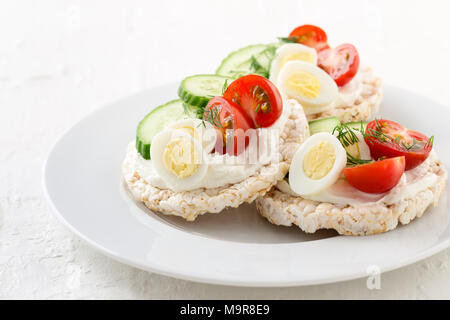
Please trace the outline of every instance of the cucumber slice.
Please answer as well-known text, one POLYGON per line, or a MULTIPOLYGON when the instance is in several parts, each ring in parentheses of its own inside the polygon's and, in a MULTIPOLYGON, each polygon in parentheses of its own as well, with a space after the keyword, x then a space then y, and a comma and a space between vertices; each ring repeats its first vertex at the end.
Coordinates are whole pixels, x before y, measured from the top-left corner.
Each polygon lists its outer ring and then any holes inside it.
POLYGON ((346 125, 353 129, 360 130, 361 130, 361 122, 363 127, 364 132, 365 132, 367 124, 368 124, 368 122, 360 121, 358 122, 352 122, 346 123, 346 125))
POLYGON ((196 118, 200 119, 204 116, 203 115, 204 108, 196 106, 191 105, 186 103, 183 103, 183 107, 185 114, 187 118, 196 118))
POLYGON ((278 43, 272 43, 270 44, 258 44, 245 47, 231 53, 223 60, 216 72, 216 74, 237 78, 249 74, 258 74, 267 78, 269 75, 270 65, 275 55, 276 49, 282 44, 278 43))
POLYGON ((173 100, 165 104, 159 106, 154 109, 139 122, 136 135, 136 149, 141 154, 144 159, 150 159, 150 148, 153 137, 165 128, 170 124, 182 119, 193 117, 197 117, 200 112, 199 108, 194 106, 185 105, 182 100, 173 100))
POLYGON ((340 122, 338 118, 333 116, 333 117, 324 118, 315 120, 309 122, 309 126, 310 134, 312 135, 319 132, 327 132, 332 133, 333 129, 338 125, 340 125, 340 122))
POLYGON ((217 75, 194 75, 186 78, 182 81, 179 87, 178 92, 179 97, 186 103, 190 105, 199 107, 204 108, 212 97, 221 95, 224 88, 225 83, 230 84, 233 80, 233 78, 217 75))

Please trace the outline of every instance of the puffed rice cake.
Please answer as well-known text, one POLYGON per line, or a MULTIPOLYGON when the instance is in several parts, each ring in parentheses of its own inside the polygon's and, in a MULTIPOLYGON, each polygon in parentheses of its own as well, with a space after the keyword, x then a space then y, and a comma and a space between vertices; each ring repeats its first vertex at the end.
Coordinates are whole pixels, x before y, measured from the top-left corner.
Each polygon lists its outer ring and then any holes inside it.
POLYGON ((189 221, 193 221, 200 215, 207 213, 217 213, 228 207, 235 208, 245 202, 251 203, 257 198, 262 196, 267 192, 280 180, 285 176, 288 171, 293 155, 302 142, 309 136, 309 129, 307 120, 302 108, 292 100, 288 100, 292 107, 292 111, 280 136, 280 143, 281 161, 270 163, 262 167, 253 175, 238 183, 211 189, 204 188, 182 192, 176 192, 166 189, 161 189, 151 185, 142 178, 135 169, 134 163, 137 155, 134 144, 130 143, 122 168, 123 179, 136 200, 143 202, 149 209, 169 215, 179 216, 189 221))
POLYGON ((361 72, 362 86, 361 94, 352 105, 338 107, 315 114, 307 115, 308 121, 309 121, 321 118, 336 116, 342 122, 369 121, 377 114, 383 96, 381 79, 375 76, 371 68, 369 67, 361 67, 360 72, 361 72))
POLYGON ((432 186, 422 190, 412 197, 406 197, 392 204, 387 205, 380 203, 375 203, 360 205, 338 205, 308 200, 281 192, 275 187, 263 197, 259 198, 255 201, 259 213, 273 224, 287 226, 297 225, 302 230, 307 233, 313 233, 320 229, 333 229, 343 235, 368 235, 382 233, 396 228, 398 223, 407 224, 415 218, 421 217, 427 208, 431 205, 437 206, 440 197, 444 189, 448 174, 443 164, 433 152, 427 160, 428 164, 427 172, 436 174, 438 178, 436 183, 432 186))

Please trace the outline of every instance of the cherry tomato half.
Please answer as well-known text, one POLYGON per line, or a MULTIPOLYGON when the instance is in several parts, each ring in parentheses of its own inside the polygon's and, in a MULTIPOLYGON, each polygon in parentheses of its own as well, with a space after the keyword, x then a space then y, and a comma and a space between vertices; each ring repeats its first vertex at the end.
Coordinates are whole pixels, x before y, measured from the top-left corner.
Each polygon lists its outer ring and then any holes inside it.
POLYGON ((357 49, 352 44, 342 44, 340 46, 323 50, 318 53, 318 65, 328 73, 335 81, 338 86, 343 86, 353 79, 359 68, 360 61, 357 49))
POLYGON ((410 130, 393 121, 381 119, 370 121, 366 128, 366 135, 365 140, 370 149, 371 155, 375 160, 384 157, 391 158, 400 156, 404 156, 406 162, 405 169, 408 170, 415 168, 427 159, 432 148, 433 140, 418 132, 410 130))
POLYGON ((329 48, 327 41, 327 36, 324 30, 316 26, 312 25, 303 25, 296 28, 289 34, 289 38, 293 38, 299 43, 316 49, 317 53, 318 52, 324 49, 329 48))
POLYGON ((211 99, 205 108, 203 115, 203 120, 211 123, 215 127, 219 134, 217 141, 215 150, 220 153, 227 153, 231 155, 237 155, 243 152, 248 145, 249 139, 245 134, 245 131, 251 128, 254 128, 251 121, 238 105, 231 101, 219 96, 218 96, 211 99))
POLYGON ((281 115, 283 106, 281 95, 275 85, 267 79, 261 76, 252 74, 244 76, 234 81, 229 85, 224 94, 224 98, 225 98, 239 105, 252 121, 255 128, 271 126, 281 115))
POLYGON ((370 163, 351 167, 344 168, 344 175, 347 180, 352 186, 361 191, 368 193, 382 193, 390 190, 397 185, 405 169, 405 157, 401 156, 402 157, 391 158, 370 163))

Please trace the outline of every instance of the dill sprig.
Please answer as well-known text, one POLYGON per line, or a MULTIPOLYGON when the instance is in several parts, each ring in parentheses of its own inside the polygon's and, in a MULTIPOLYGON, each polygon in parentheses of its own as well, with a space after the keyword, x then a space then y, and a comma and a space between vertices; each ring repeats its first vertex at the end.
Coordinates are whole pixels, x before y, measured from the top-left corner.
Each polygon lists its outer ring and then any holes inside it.
POLYGON ((281 42, 290 43, 297 43, 298 39, 298 37, 294 36, 290 36, 292 37, 278 37, 278 38, 281 42))
POLYGON ((223 85, 222 90, 222 96, 223 96, 228 86, 228 79, 226 79, 223 85))
MULTIPOLYGON (((398 145, 402 147, 408 151, 420 148, 422 143, 414 138, 410 144, 406 143, 402 140, 403 136, 399 135, 394 138, 386 134, 382 130, 383 126, 378 119, 375 119, 375 129, 371 128, 367 128, 367 133, 362 131, 363 136, 366 137, 375 139, 381 142, 391 142, 398 145)), ((432 136, 425 142, 424 148, 432 147, 434 140, 434 136, 432 136)), ((371 139, 367 139, 368 142, 373 145, 373 141, 371 139)))
POLYGON ((336 136, 341 143, 345 147, 347 147, 354 144, 359 142, 358 136, 356 135, 355 131, 346 124, 343 123, 338 125, 333 129, 332 133, 333 135, 337 132, 337 136, 336 136))
POLYGON ((203 110, 201 109, 196 109, 198 108, 191 109, 186 103, 182 103, 184 114, 190 118, 194 117, 195 118, 199 118, 203 114, 203 110))
POLYGON ((276 53, 277 47, 275 46, 268 46, 267 48, 260 52, 257 56, 253 55, 251 56, 249 61, 250 63, 250 68, 251 72, 262 75, 263 76, 267 78, 269 77, 270 69, 262 66, 257 57, 258 56, 259 58, 265 56, 265 58, 269 61, 271 61, 274 57, 276 53))
POLYGON ((373 160, 369 160, 359 159, 354 157, 350 154, 347 152, 346 151, 347 157, 347 166, 352 166, 364 164, 371 163, 372 161, 373 160))
POLYGON ((205 109, 204 115, 203 119, 208 122, 219 128, 223 128, 220 122, 219 112, 220 114, 219 106, 214 106, 211 108, 205 109))
POLYGON ((249 56, 251 57, 243 61, 237 65, 237 70, 233 70, 229 71, 234 78, 239 78, 250 73, 251 74, 258 74, 267 78, 269 75, 269 68, 264 67, 260 62, 260 59, 263 57, 269 61, 273 59, 276 53, 277 46, 273 45, 269 45, 263 50, 255 55, 249 56), (248 67, 249 73, 245 71, 248 67))
MULTIPOLYGON (((361 127, 358 129, 350 128, 347 124, 343 123, 340 124, 335 127, 332 132, 333 135, 337 134, 336 137, 340 141, 344 148, 355 144, 359 142, 359 139, 355 132, 364 132, 364 126, 362 120, 361 122, 361 127)), ((371 160, 359 159, 354 157, 346 150, 347 160, 347 166, 351 166, 369 163, 373 161, 371 160)))
POLYGON ((269 75, 269 71, 268 69, 263 67, 260 63, 255 56, 251 56, 250 61, 250 69, 252 73, 254 73, 262 75, 267 78, 269 75))
MULTIPOLYGON (((368 133, 362 132, 363 136, 373 138, 382 142, 386 142, 390 141, 394 142, 396 141, 400 142, 401 137, 397 137, 396 139, 393 139, 389 136, 382 132, 382 126, 377 118, 375 121, 376 129, 370 128, 367 129, 368 133)), ((373 146, 373 142, 369 139, 368 140, 373 146)))
POLYGON ((363 121, 361 119, 360 124, 360 128, 354 130, 358 130, 364 137, 365 130, 365 126, 363 121))
POLYGON ((201 125, 202 126, 206 129, 206 127, 205 120, 201 119, 201 124, 200 122, 197 126, 198 129, 201 125))
POLYGON ((416 147, 417 143, 416 139, 414 137, 413 140, 411 144, 409 145, 407 144, 402 141, 401 144, 405 149, 409 151, 410 150, 415 147, 416 147))
POLYGON ((434 141, 434 135, 432 135, 427 141, 425 145, 425 148, 433 147, 434 141))
POLYGON ((269 46, 261 52, 260 55, 265 55, 270 61, 275 56, 277 48, 277 46, 269 46))

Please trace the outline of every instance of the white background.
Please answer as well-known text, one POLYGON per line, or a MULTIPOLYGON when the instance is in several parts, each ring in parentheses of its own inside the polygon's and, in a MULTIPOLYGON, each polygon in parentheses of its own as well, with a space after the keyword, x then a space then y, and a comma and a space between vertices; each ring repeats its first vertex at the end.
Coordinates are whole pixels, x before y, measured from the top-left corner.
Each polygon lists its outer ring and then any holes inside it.
POLYGON ((238 1, 234 0, 202 1, 123 1, 92 0, 80 1, 11 1, 0 1, 0 298, 205 298, 427 298, 450 298, 450 249, 419 263, 381 275, 381 290, 367 290, 366 279, 327 285, 281 289, 236 288, 192 283, 145 272, 118 263, 94 251, 73 235, 55 219, 43 197, 41 186, 41 168, 51 145, 60 134, 87 114, 106 103, 153 86, 178 80, 190 74, 214 72, 223 57, 231 51, 249 44, 272 41, 278 36, 285 36, 296 26, 307 23, 317 24, 327 31, 331 46, 350 41, 357 46, 363 63, 371 65, 385 82, 412 90, 447 105, 450 98, 450 37, 449 5, 447 1, 316 1, 238 1))

